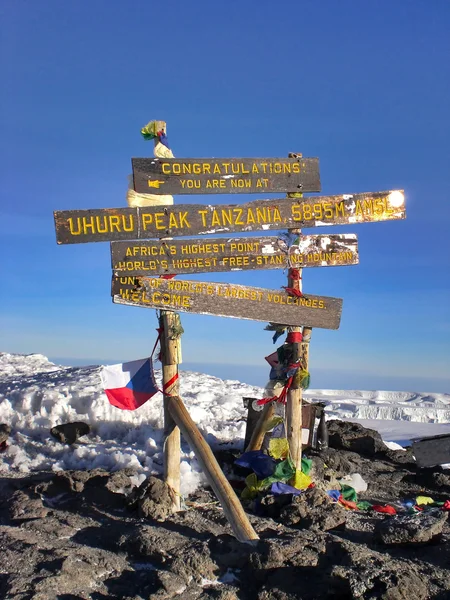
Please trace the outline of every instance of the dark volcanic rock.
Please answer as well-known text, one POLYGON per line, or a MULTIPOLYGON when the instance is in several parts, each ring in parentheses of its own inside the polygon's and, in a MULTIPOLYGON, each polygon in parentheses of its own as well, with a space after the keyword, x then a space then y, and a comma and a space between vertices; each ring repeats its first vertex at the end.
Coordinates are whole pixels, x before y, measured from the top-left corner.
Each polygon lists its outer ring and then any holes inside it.
POLYGON ((8 438, 11 432, 11 427, 7 424, 1 423, 0 426, 0 445, 4 444, 8 438))
POLYGON ((446 499, 447 472, 440 469, 425 470, 391 461, 385 453, 369 458, 348 451, 331 448, 319 456, 313 453, 315 488, 310 489, 292 502, 292 496, 266 502, 266 508, 273 511, 277 519, 250 515, 251 522, 260 536, 256 545, 241 544, 234 537, 224 514, 212 493, 204 488, 186 500, 187 510, 165 515, 164 523, 140 518, 147 501, 150 515, 154 518, 171 496, 161 480, 152 478, 131 493, 132 470, 109 473, 100 469, 54 473, 35 473, 22 477, 5 472, 0 479, 0 546, 2 553, 0 580, 0 598, 19 600, 149 600, 319 600, 442 600, 450 598, 450 529, 445 512, 428 508, 411 520, 410 516, 385 517, 372 511, 344 511, 318 489, 321 482, 328 490, 332 482, 347 474, 360 473, 368 483, 367 500, 388 503, 422 494, 438 500, 446 499), (128 499, 135 511, 114 509, 114 499, 128 499), (344 517, 346 526, 324 531, 333 519, 338 523, 344 517), (392 526, 398 522, 403 538, 392 526), (382 535, 395 543, 384 545, 382 535))
POLYGON ((398 545, 420 543, 433 542, 438 541, 442 533, 444 525, 447 521, 447 513, 442 510, 432 514, 428 513, 420 513, 412 515, 398 516, 394 518, 386 518, 375 525, 375 538, 386 545, 398 545))
POLYGON ((372 600, 412 600, 424 600, 430 597, 427 588, 427 583, 412 562, 393 559, 389 556, 370 550, 366 547, 348 542, 344 540, 338 544, 339 550, 338 564, 331 569, 332 581, 340 580, 340 595, 335 596, 341 598, 372 600))
POLYGON ((7 501, 9 518, 13 520, 32 519, 44 518, 48 513, 48 509, 44 506, 40 497, 31 491, 25 492, 17 489, 7 501))
POLYGON ((78 438, 89 433, 90 432, 90 428, 88 424, 81 422, 73 422, 59 425, 54 427, 50 431, 51 435, 56 439, 62 443, 68 444, 72 444, 76 442, 78 438))
POLYGON ((287 525, 294 526, 304 529, 309 529, 323 531, 327 531, 345 525, 346 519, 346 511, 339 505, 331 501, 327 494, 316 488, 312 488, 305 491, 303 494, 293 497, 291 504, 283 509, 281 513, 281 521, 287 525))
POLYGON ((386 449, 385 454, 385 458, 396 464, 414 466, 416 466, 416 462, 414 456, 412 452, 412 447, 410 446, 404 450, 400 449, 394 450, 386 449))
POLYGON ((163 480, 150 476, 133 492, 130 498, 129 503, 130 508, 136 508, 140 517, 152 518, 159 521, 164 521, 173 511, 173 500, 169 486, 163 480))
POLYGON ((329 445, 334 448, 347 450, 367 456, 373 456, 380 452, 385 452, 387 448, 383 442, 380 434, 376 431, 371 429, 365 428, 359 424, 336 420, 332 420, 328 422, 329 438, 329 445))

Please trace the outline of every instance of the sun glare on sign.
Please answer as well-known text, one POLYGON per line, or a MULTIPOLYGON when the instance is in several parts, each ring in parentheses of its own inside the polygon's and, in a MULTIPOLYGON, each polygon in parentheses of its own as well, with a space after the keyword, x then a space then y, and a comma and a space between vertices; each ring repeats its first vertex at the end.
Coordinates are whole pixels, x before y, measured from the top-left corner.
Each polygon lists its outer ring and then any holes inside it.
POLYGON ((389 196, 389 200, 390 204, 394 207, 399 207, 403 205, 405 200, 404 195, 402 192, 397 190, 398 191, 394 191, 390 192, 389 196))

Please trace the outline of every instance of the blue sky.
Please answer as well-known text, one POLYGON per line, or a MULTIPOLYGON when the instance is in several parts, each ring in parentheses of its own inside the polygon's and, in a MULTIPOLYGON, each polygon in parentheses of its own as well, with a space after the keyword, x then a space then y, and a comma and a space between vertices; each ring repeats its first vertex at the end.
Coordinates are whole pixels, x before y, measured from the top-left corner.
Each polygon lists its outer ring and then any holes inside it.
MULTIPOLYGON (((320 233, 357 233, 361 258, 358 266, 304 270, 304 291, 344 299, 342 323, 338 331, 314 330, 311 348, 312 387, 391 389, 450 392, 450 166, 450 72, 450 5, 447 0, 361 2, 357 0, 225 2, 170 2, 99 0, 84 2, 6 0, 2 3, 1 80, 1 173, 0 238, 2 282, 0 289, 0 351, 39 353, 73 362, 129 360, 146 356, 154 345, 156 324, 155 311, 111 304, 109 243, 56 246, 52 210, 124 206, 131 157, 152 155, 152 143, 143 141, 138 130, 151 119, 167 120, 170 144, 177 157, 285 156, 292 151, 319 157, 323 195, 405 188, 408 218, 404 221, 321 228, 320 233)), ((263 323, 182 314, 184 366, 263 385, 267 379, 264 357, 275 349, 263 323)), ((204 274, 203 279, 277 288, 286 283, 283 271, 261 271, 249 273, 204 274)), ((257 199, 253 196, 214 196, 216 204, 257 199)), ((176 202, 211 202, 211 196, 178 196, 176 202)))

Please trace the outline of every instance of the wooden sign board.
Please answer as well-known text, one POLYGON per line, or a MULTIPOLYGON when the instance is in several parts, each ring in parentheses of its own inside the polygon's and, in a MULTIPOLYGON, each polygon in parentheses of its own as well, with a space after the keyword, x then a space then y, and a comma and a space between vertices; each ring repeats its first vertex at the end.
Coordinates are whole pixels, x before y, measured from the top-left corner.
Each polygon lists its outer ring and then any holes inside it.
POLYGON ((156 194, 203 194, 281 192, 317 192, 321 190, 318 158, 300 158, 199 158, 201 159, 132 158, 134 187, 137 192, 156 194))
POLYGON ((358 263, 357 237, 353 234, 342 234, 338 235, 319 235, 301 236, 299 243, 288 247, 285 239, 274 237, 208 238, 158 241, 111 242, 111 257, 112 267, 117 275, 152 275, 214 272, 243 270, 282 269, 292 266, 296 268, 352 265, 358 263))
POLYGON ((332 196, 323 196, 295 199, 288 198, 269 200, 259 200, 239 205, 221 205, 217 206, 194 204, 145 207, 60 211, 54 213, 57 242, 61 244, 184 236, 230 232, 239 232, 275 230, 405 219, 404 194, 398 191, 391 191, 332 196))
POLYGON ((298 297, 289 296, 284 290, 274 290, 230 284, 155 278, 125 276, 121 277, 113 276, 112 285, 113 303, 142 307, 237 318, 268 322, 275 322, 295 326, 305 326, 329 329, 339 329, 342 307, 342 299, 309 295, 298 297))

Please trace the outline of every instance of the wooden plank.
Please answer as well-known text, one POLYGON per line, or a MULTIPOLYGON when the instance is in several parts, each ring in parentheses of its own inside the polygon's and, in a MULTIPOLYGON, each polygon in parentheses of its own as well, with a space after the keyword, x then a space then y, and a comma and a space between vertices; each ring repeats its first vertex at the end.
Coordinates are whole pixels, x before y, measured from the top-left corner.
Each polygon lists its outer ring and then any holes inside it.
POLYGON ((113 302, 126 305, 212 315, 286 324, 296 326, 304 325, 328 329, 339 329, 342 307, 342 299, 317 296, 308 294, 300 298, 290 296, 282 290, 274 290, 231 284, 179 280, 175 279, 169 280, 158 278, 125 276, 121 277, 113 276, 112 285, 113 302))
POLYGON ((441 434, 443 435, 433 436, 417 440, 413 440, 412 447, 412 451, 419 467, 431 467, 437 465, 450 463, 450 434, 441 434))
POLYGON ((54 212, 57 239, 58 244, 173 237, 211 234, 225 232, 242 232, 286 229, 405 219, 405 212, 403 191, 390 191, 347 195, 259 200, 239 205, 221 205, 217 206, 193 204, 158 207, 143 207, 61 211, 54 212))
POLYGON ((172 159, 160 158, 132 158, 134 188, 137 192, 159 194, 215 194, 277 192, 282 191, 317 192, 321 190, 318 158, 300 158, 176 158, 172 159))
POLYGON ((168 409, 174 421, 179 428, 194 454, 201 468, 220 503, 227 519, 230 524, 234 534, 239 541, 253 545, 259 537, 253 528, 236 494, 224 474, 213 453, 192 419, 180 397, 172 396, 168 398, 168 409))
POLYGON ((119 275, 150 275, 217 272, 244 270, 284 269, 291 265, 296 268, 353 265, 359 262, 357 243, 357 236, 352 234, 302 236, 298 243, 288 247, 283 237, 205 238, 195 239, 161 240, 121 242, 111 242, 111 262, 113 270, 119 275))

